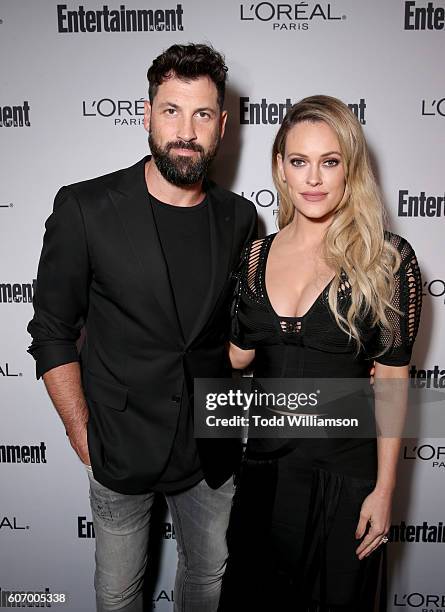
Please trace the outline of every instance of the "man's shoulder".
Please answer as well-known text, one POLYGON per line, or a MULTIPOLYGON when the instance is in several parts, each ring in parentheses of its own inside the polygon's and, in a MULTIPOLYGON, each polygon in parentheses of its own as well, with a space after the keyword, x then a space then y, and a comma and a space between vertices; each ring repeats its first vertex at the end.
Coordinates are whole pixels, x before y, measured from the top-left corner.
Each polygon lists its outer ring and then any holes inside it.
POLYGON ((71 191, 81 200, 96 199, 106 194, 109 189, 120 191, 118 190, 127 183, 131 183, 131 177, 136 176, 139 171, 142 172, 142 167, 145 162, 145 158, 129 167, 119 169, 115 171, 67 185, 66 188, 71 191))
POLYGON ((243 213, 247 215, 256 215, 256 208, 253 202, 249 200, 237 193, 229 190, 219 185, 212 181, 208 181, 207 186, 207 192, 212 195, 223 201, 233 201, 236 207, 237 212, 243 213))

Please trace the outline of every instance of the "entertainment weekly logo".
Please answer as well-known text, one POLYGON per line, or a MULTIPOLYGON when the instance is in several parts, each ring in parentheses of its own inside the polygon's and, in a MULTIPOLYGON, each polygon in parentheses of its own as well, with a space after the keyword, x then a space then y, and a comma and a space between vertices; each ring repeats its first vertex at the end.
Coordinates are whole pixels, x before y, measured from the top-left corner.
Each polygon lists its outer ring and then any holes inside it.
POLYGON ((93 522, 92 520, 88 520, 86 516, 77 516, 77 537, 80 539, 90 539, 95 538, 95 534, 93 522))
POLYGON ((47 459, 46 454, 47 450, 47 446, 45 442, 41 441, 40 443, 32 445, 26 445, 4 444, 0 445, 0 464, 15 464, 22 463, 26 464, 47 463, 47 459))
POLYGON ((108 98, 100 98, 102 99, 86 100, 82 100, 82 116, 85 118, 96 118, 108 120, 113 122, 114 126, 120 127, 125 126, 138 126, 143 125, 144 105, 144 99, 142 98, 135 100, 118 99, 108 98))
POLYGON ((445 117, 445 97, 439 100, 433 99, 435 100, 428 100, 422 99, 422 110, 421 115, 424 116, 445 117))
MULTIPOLYGON (((95 537, 94 525, 92 520, 88 520, 86 516, 77 516, 77 537, 80 539, 94 539, 95 537)), ((170 522, 163 522, 160 526, 160 534, 162 539, 167 540, 175 540, 176 538, 175 530, 173 524, 170 522)))
POLYGON ((316 3, 308 1, 309 2, 287 3, 257 2, 245 2, 240 5, 240 20, 243 22, 255 22, 266 23, 275 31, 297 31, 301 32, 309 30, 313 24, 322 22, 327 23, 336 23, 346 20, 347 16, 337 10, 334 3, 330 2, 326 2, 316 3))
POLYGON ((77 9, 69 10, 66 4, 57 4, 57 13, 58 32, 63 34, 70 33, 97 33, 101 32, 110 33, 137 32, 172 31, 183 31, 183 11, 182 4, 177 4, 175 8, 127 9, 126 4, 121 4, 118 9, 114 9, 105 4, 100 9, 87 10, 84 5, 79 5, 77 9))
POLYGON ((441 522, 434 524, 430 524, 426 521, 420 524, 408 524, 404 521, 401 521, 400 524, 395 524, 390 527, 389 538, 391 542, 402 543, 445 543, 445 530, 443 522, 441 522))
MULTIPOLYGON (((241 125, 274 125, 281 124, 286 114, 294 104, 290 98, 286 98, 285 102, 273 102, 263 97, 260 102, 256 101, 252 102, 248 96, 240 97, 240 103, 239 108, 241 125)), ((356 116, 362 125, 366 125, 366 119, 365 115, 367 106, 366 101, 363 97, 357 102, 349 103, 348 106, 356 116)))
POLYGON ((429 594, 419 591, 408 593, 398 592, 394 593, 393 604, 398 609, 402 607, 403 611, 414 610, 418 612, 445 612, 445 594, 429 594))
POLYGON ((433 30, 437 31, 444 30, 445 26, 445 8, 433 2, 421 3, 410 0, 405 2, 404 21, 404 29, 418 31, 433 30))
POLYGON ((30 119, 30 106, 29 101, 25 100, 22 104, 14 105, 6 105, 2 104, 0 107, 0 127, 13 128, 30 127, 31 124, 30 119))
POLYGON ((417 388, 424 388, 445 389, 445 368, 443 369, 437 364, 429 369, 419 369, 415 364, 411 364, 409 371, 409 375, 411 380, 411 386, 417 388))
POLYGON ((13 303, 31 303, 34 296, 36 284, 36 278, 30 283, 0 283, 0 304, 13 303))
POLYGON ((445 217, 445 193, 442 195, 430 195, 423 191, 412 195, 408 189, 400 189, 398 195, 398 217, 445 217))

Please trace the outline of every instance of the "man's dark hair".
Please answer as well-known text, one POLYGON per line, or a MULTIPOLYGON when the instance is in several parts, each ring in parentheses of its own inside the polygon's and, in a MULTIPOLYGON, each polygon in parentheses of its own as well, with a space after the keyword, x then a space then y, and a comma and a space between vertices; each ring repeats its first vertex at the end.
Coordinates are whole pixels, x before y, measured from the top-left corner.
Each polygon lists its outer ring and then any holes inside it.
POLYGON ((147 73, 149 84, 149 99, 152 104, 159 85, 167 78, 174 76, 186 80, 191 80, 203 76, 210 77, 217 89, 217 98, 220 109, 224 106, 225 86, 228 69, 224 62, 223 56, 210 46, 203 44, 190 44, 186 45, 172 45, 154 60, 147 73))

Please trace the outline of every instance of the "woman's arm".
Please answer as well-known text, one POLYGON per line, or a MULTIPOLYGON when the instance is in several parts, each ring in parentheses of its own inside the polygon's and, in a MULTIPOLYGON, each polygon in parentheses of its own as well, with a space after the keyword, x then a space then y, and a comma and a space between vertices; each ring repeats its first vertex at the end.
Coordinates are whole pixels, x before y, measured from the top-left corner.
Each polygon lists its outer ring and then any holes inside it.
POLYGON ((229 345, 229 356, 231 364, 233 369, 243 370, 252 362, 255 356, 255 349, 249 349, 245 350, 240 348, 234 344, 230 342, 229 345))
POLYGON ((392 498, 396 482, 397 465, 400 449, 404 418, 407 403, 408 371, 408 366, 390 366, 381 364, 377 362, 375 366, 375 405, 376 421, 379 432, 377 443, 378 468, 376 485, 373 491, 363 502, 356 532, 356 539, 363 538, 369 523, 369 529, 367 534, 356 550, 359 559, 366 557, 382 543, 382 539, 389 531, 391 523, 391 514, 392 498))

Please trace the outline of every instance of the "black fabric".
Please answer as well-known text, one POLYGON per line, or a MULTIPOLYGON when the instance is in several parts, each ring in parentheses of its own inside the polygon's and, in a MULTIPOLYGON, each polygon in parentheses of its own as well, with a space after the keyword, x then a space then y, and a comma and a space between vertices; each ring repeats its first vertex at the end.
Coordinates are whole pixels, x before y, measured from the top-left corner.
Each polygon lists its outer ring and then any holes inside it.
MULTIPOLYGON (((207 197, 198 205, 190 207, 175 206, 159 201, 150 194, 150 200, 154 207, 155 221, 166 261, 182 331, 186 340, 190 337, 196 316, 196 305, 205 302, 210 280, 210 240, 207 197)), ((188 488, 196 484, 203 476, 196 442, 193 436, 193 420, 192 409, 187 393, 182 393, 177 429, 170 456, 166 467, 159 480, 151 489, 166 493, 188 488)))
POLYGON ((204 303, 209 290, 211 270, 210 265, 210 239, 208 209, 208 199, 206 198, 199 204, 189 207, 174 206, 161 202, 150 194, 150 199, 154 206, 155 219, 171 282, 176 306, 184 337, 186 341, 191 335, 199 306, 204 303))
MULTIPOLYGON (((356 346, 336 324, 328 304, 329 283, 316 299, 304 317, 280 317, 272 309, 265 286, 265 271, 268 254, 276 234, 272 234, 247 246, 243 254, 237 273, 238 280, 237 293, 233 308, 232 331, 232 342, 244 349, 278 345, 300 345, 327 353, 355 355, 356 346)), ((361 335, 365 350, 360 357, 360 363, 367 357, 376 359, 379 363, 398 366, 409 364, 412 346, 418 330, 422 299, 422 284, 420 272, 414 251, 410 244, 400 236, 386 232, 386 239, 400 252, 401 264, 395 276, 393 305, 401 314, 388 309, 387 315, 393 327, 392 337, 380 326, 370 327, 367 321, 362 322, 361 335)), ((351 290, 347 276, 343 273, 338 295, 339 309, 345 314, 350 304, 351 290)))
MULTIPOLYGON (((360 563, 354 553, 359 543, 355 538, 361 503, 374 487, 377 471, 377 439, 328 438, 324 439, 261 440, 249 438, 230 529, 230 558, 220 610, 239 608, 258 612, 274 610, 298 612, 341 610, 348 611, 373 612, 382 547, 360 563)), ((268 254, 275 234, 247 246, 237 273, 238 283, 233 309, 232 342, 243 348, 255 348, 254 377, 368 378, 371 360, 378 351, 385 350, 378 361, 388 365, 408 365, 419 324, 422 288, 420 274, 414 252, 405 240, 393 234, 387 234, 387 239, 400 251, 401 265, 395 277, 394 305, 400 313, 390 313, 394 334, 363 321, 360 330, 365 347, 357 354, 355 345, 337 325, 328 305, 329 283, 303 317, 280 317, 273 309, 267 294, 265 275, 268 254)), ((351 288, 344 274, 338 296, 340 310, 345 313, 351 298, 351 288)), ((384 609, 382 598, 380 610, 384 609)))
MULTIPOLYGON (((196 315, 192 331, 187 341, 183 336, 165 260, 148 200, 144 171, 148 156, 129 168, 62 188, 56 195, 53 212, 47 220, 34 300, 35 315, 27 328, 33 339, 29 352, 35 357, 37 377, 62 364, 81 360, 83 383, 89 408, 88 443, 94 476, 104 486, 125 494, 146 493, 159 479, 169 459, 177 428, 183 389, 191 397, 194 377, 224 377, 232 375, 226 346, 230 328, 230 306, 234 284, 232 273, 246 244, 256 233, 256 212, 253 203, 208 181, 205 186, 208 202, 211 272, 208 292, 203 303, 196 304, 196 315), (83 327, 86 334, 80 357, 75 348, 83 327)), ((238 440, 197 441, 203 473, 209 486, 216 488, 229 478, 238 464, 241 446, 238 440)))
MULTIPOLYGON (((374 602, 382 548, 360 562, 354 553, 359 543, 354 537, 362 500, 373 490, 374 480, 348 477, 331 469, 326 470, 318 465, 316 460, 310 459, 299 449, 279 459, 269 460, 246 460, 242 468, 236 493, 229 532, 229 559, 219 611, 226 612, 234 609, 261 612, 273 610, 287 612, 332 611, 374 612, 374 602)), ((354 459, 369 461, 364 447, 354 459)))

